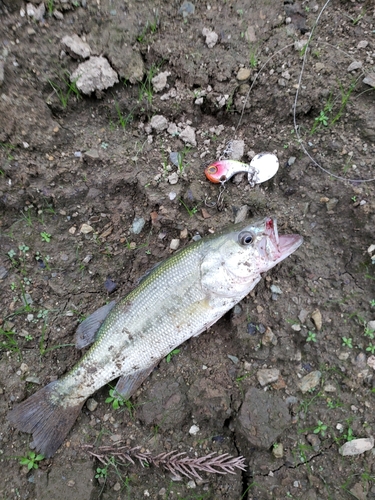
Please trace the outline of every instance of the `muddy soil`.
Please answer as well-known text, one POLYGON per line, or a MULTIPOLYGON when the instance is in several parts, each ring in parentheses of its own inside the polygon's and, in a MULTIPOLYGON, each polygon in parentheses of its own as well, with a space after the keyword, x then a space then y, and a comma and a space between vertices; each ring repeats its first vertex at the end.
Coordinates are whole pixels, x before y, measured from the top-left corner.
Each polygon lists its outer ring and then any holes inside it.
POLYGON ((243 499, 375 499, 375 464, 372 449, 355 456, 340 456, 339 447, 354 438, 372 438, 375 431, 374 329, 367 323, 375 319, 374 266, 368 248, 375 243, 374 182, 360 182, 375 178, 375 90, 362 80, 375 72, 375 13, 373 1, 330 1, 320 17, 304 59, 304 47, 323 7, 322 2, 218 1, 188 3, 178 1, 56 0, 41 4, 35 0, 33 12, 21 0, 1 0, 0 5, 0 209, 0 300, 0 408, 1 498, 8 499, 243 499), (125 296, 148 269, 174 252, 170 244, 188 245, 196 235, 208 235, 246 213, 252 217, 277 216, 280 233, 296 232, 304 236, 304 246, 266 275, 254 291, 235 309, 205 333, 183 344, 179 352, 161 362, 128 404, 116 409, 107 401, 110 387, 104 386, 84 408, 64 444, 52 459, 37 461, 35 468, 20 464, 21 457, 29 457, 31 437, 12 428, 5 417, 12 406, 70 369, 83 354, 74 348, 74 332, 81 321, 109 300, 125 296), (115 446, 118 442, 156 454, 176 450, 192 457, 214 453, 245 456, 246 470, 225 475, 201 473, 202 479, 177 478, 160 467, 113 463, 107 468, 90 456, 85 445, 115 446), (230 156, 234 139, 245 163, 256 153, 269 150, 279 157, 280 169, 273 179, 252 189, 242 175, 226 183, 221 211, 215 206, 220 188, 206 180, 203 171, 211 161, 230 156), (92 56, 105 56, 120 82, 84 96, 68 78, 80 63, 61 42, 65 35, 78 35, 89 44, 92 56), (152 78, 166 72, 156 83, 152 78))

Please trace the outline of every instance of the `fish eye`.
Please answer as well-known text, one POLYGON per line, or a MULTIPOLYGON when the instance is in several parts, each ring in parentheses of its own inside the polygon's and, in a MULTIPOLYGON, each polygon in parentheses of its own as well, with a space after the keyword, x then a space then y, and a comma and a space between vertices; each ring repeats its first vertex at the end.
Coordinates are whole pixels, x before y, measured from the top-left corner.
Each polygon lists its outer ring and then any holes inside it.
POLYGON ((249 245, 253 242, 254 238, 252 233, 248 231, 244 231, 240 233, 238 237, 238 240, 241 245, 249 245))
POLYGON ((215 166, 212 166, 208 167, 208 172, 211 174, 213 174, 217 172, 217 167, 215 166))

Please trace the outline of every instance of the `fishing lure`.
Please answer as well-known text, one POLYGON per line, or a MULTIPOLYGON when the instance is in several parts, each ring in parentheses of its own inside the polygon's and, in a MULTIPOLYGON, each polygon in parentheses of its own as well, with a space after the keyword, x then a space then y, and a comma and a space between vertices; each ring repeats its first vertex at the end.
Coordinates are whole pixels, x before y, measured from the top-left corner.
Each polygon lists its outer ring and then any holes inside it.
POLYGON ((264 182, 272 178, 278 170, 279 166, 278 158, 274 154, 268 153, 259 153, 253 158, 249 164, 234 160, 220 160, 210 164, 204 171, 207 179, 214 183, 219 183, 223 185, 234 175, 241 172, 248 172, 248 181, 251 187, 264 182))

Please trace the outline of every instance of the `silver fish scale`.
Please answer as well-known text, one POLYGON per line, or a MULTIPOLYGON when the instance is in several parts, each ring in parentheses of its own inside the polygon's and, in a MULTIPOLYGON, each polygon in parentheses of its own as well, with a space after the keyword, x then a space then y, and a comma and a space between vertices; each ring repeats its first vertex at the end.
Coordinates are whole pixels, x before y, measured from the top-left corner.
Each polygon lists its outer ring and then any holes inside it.
POLYGON ((101 327, 97 340, 93 346, 86 354, 79 365, 64 377, 64 394, 68 384, 70 389, 79 387, 79 397, 86 398, 105 384, 121 375, 129 375, 138 370, 142 370, 155 364, 172 350, 194 334, 195 336, 218 319, 218 313, 211 308, 201 284, 201 263, 204 258, 204 247, 198 245, 184 250, 159 266, 148 276, 113 309, 101 327), (100 378, 96 375, 100 371, 100 378))

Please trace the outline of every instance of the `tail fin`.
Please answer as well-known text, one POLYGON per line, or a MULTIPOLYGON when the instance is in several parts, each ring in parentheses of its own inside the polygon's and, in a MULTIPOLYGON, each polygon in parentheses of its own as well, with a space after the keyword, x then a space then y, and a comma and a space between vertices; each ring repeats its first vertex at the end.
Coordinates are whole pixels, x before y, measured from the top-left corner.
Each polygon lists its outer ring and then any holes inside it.
POLYGON ((33 441, 36 449, 46 457, 51 457, 61 445, 69 431, 73 425, 84 403, 84 401, 74 406, 67 405, 63 398, 56 390, 56 385, 59 381, 54 381, 43 388, 24 401, 17 405, 9 412, 8 417, 9 420, 19 431, 33 433, 33 441))

